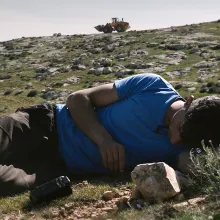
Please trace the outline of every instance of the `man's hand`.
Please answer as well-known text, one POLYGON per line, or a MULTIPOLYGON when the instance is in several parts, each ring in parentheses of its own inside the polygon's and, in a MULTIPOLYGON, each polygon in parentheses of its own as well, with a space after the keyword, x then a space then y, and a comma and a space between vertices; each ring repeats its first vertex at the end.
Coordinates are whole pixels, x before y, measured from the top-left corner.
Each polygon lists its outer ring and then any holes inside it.
POLYGON ((125 167, 125 153, 123 145, 120 144, 112 140, 108 141, 106 141, 99 146, 99 150, 101 154, 103 162, 103 164, 106 169, 110 169, 112 171, 118 172, 123 172, 125 167))

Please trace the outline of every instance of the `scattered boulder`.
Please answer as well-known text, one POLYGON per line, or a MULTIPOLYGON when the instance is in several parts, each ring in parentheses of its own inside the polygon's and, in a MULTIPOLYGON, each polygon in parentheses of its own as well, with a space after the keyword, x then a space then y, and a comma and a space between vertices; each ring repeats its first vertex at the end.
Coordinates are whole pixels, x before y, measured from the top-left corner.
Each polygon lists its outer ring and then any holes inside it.
POLYGON ((54 88, 58 88, 62 87, 64 83, 62 82, 55 82, 49 85, 54 88))
MULTIPOLYGON (((138 49, 140 50, 136 50, 136 54, 139 55, 148 55, 149 54, 146 50, 138 49)), ((134 51, 131 51, 131 55, 132 53, 134 51)))
POLYGON ((57 102, 61 101, 61 103, 64 99, 68 98, 66 97, 72 93, 72 91, 70 90, 61 90, 61 91, 50 88, 45 89, 47 90, 42 90, 41 93, 42 93, 41 97, 46 100, 49 101, 56 100, 57 102))
POLYGON ((48 69, 48 72, 52 74, 58 72, 59 68, 52 68, 48 69))
POLYGON ((167 44, 166 47, 167 49, 172 50, 181 50, 185 49, 186 45, 184 44, 167 44))
POLYGON ((91 74, 95 74, 96 70, 95 68, 91 68, 88 73, 91 74))
POLYGON ((81 77, 73 76, 71 77, 70 77, 65 80, 64 79, 64 83, 71 84, 75 84, 79 83, 81 77))
POLYGON ((216 83, 216 87, 220 87, 220 81, 219 79, 216 83))
POLYGON ((181 89, 183 86, 182 84, 177 84, 174 88, 177 90, 181 89))
POLYGON ((184 59, 186 59, 186 55, 183 51, 179 51, 177 52, 171 52, 166 54, 154 55, 153 54, 152 58, 156 58, 161 60, 160 63, 172 65, 177 65, 184 59))
POLYGON ((14 95, 16 96, 21 94, 25 91, 23 90, 19 90, 15 92, 14 95))
POLYGON ((206 61, 202 61, 194 65, 195 67, 200 68, 206 68, 213 67, 218 65, 218 62, 213 62, 209 61, 211 62, 206 61))
POLYGON ((208 47, 212 47, 217 45, 217 42, 215 41, 202 41, 204 42, 199 42, 198 46, 200 47, 198 48, 208 47))
POLYGON ((220 44, 214 46, 212 46, 211 49, 216 50, 220 50, 220 44))
POLYGON ((4 75, 0 75, 0 80, 10 79, 12 76, 8 74, 2 74, 4 75))
POLYGON ((102 74, 104 70, 104 67, 100 67, 95 70, 95 75, 97 75, 97 76, 102 74))
POLYGON ((200 93, 205 93, 203 92, 209 93, 213 93, 220 94, 220 89, 218 81, 216 83, 212 82, 208 82, 208 83, 202 85, 200 89, 200 93))
POLYGON ((123 59, 128 57, 128 53, 122 53, 124 54, 119 54, 114 57, 117 59, 123 59))
POLYGON ((36 69, 36 73, 47 73, 48 72, 48 68, 44 67, 45 66, 41 66, 36 69))
POLYGON ((177 69, 174 71, 164 73, 172 78, 176 77, 174 76, 179 76, 184 75, 190 72, 191 70, 191 68, 181 68, 177 69))
POLYGON ((31 90, 27 95, 27 97, 35 97, 38 93, 38 91, 36 90, 31 90))
POLYGON ((205 58, 209 58, 210 54, 208 53, 202 52, 201 51, 200 56, 205 58))
POLYGON ((201 50, 197 47, 193 47, 190 51, 190 54, 200 54, 201 50))
POLYGON ((83 60, 82 57, 78 57, 80 58, 76 58, 72 60, 72 65, 75 65, 73 66, 83 64, 83 60))
POLYGON ((103 85, 105 84, 115 82, 112 80, 113 81, 105 80, 94 80, 91 86, 92 87, 103 85))
MULTIPOLYGON (((95 54, 100 54, 102 52, 102 48, 93 48, 89 50, 90 53, 95 54)), ((111 51, 109 48, 109 51, 107 49, 105 50, 109 52, 111 52, 114 50, 111 51)), ((111 47, 109 46, 111 45, 107 46, 107 47, 111 47)))
POLYGON ((189 93, 193 93, 198 89, 196 87, 192 87, 187 89, 189 93))
POLYGON ((159 46, 159 43, 155 42, 150 42, 152 43, 146 42, 147 47, 153 48, 159 46))
MULTIPOLYGON (((112 52, 116 49, 117 45, 113 44, 109 45, 107 45, 103 47, 103 50, 107 52, 112 52)), ((101 51, 100 50, 100 52, 101 52, 101 51)))
POLYGON ((5 96, 6 96, 12 93, 14 91, 12 90, 8 90, 3 93, 4 95, 5 96))
POLYGON ((215 70, 208 68, 202 68, 197 71, 198 76, 198 80, 199 79, 203 78, 204 80, 203 81, 206 79, 211 78, 215 76, 215 70))
POLYGON ((112 60, 108 58, 101 58, 93 62, 94 67, 102 67, 100 66, 104 67, 108 67, 112 66, 112 60))
POLYGON ((144 69, 152 67, 154 65, 151 63, 146 64, 142 63, 132 63, 128 64, 124 67, 131 69, 144 69))
POLYGON ((104 68, 102 73, 105 74, 109 74, 113 72, 113 71, 110 67, 106 67, 104 68))
MULTIPOLYGON (((178 210, 185 209, 189 206, 195 206, 200 205, 206 203, 207 203, 208 197, 209 196, 202 196, 204 197, 199 197, 191 199, 190 199, 185 202, 178 203, 173 205, 173 209, 174 208, 178 210)), ((217 217, 216 220, 218 219, 217 217)))
POLYGON ((25 89, 29 89, 33 87, 33 84, 32 83, 28 83, 25 87, 25 89))
POLYGON ((123 69, 121 70, 120 70, 117 72, 115 74, 116 77, 123 77, 127 75, 130 75, 135 73, 134 70, 127 69, 123 69))
POLYGON ((79 64, 77 65, 73 65, 72 64, 71 69, 76 70, 86 70, 86 66, 84 65, 79 64))

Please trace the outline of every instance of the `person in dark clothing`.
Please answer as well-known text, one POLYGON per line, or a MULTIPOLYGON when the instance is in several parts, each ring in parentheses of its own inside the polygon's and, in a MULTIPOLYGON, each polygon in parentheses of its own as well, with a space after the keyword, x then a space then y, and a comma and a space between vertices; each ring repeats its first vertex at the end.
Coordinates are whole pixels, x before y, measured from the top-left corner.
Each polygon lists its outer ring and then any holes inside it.
POLYGON ((7 116, 0 117, 0 196, 12 195, 31 189, 56 177, 63 175, 88 174, 108 174, 112 172, 122 172, 127 169, 131 169, 140 163, 157 162, 162 161, 183 172, 189 172, 189 151, 193 146, 198 147, 203 139, 208 140, 213 139, 216 143, 220 142, 217 129, 220 119, 219 113, 220 99, 214 96, 202 98, 193 101, 193 95, 185 101, 164 78, 155 74, 138 74, 104 85, 74 92, 67 99, 66 104, 39 104, 28 107, 18 108, 16 112, 7 116), (204 119, 206 123, 212 122, 212 126, 209 132, 205 134, 206 125, 202 126, 204 119), (212 119, 212 111, 214 115, 215 119, 212 119))
POLYGON ((55 117, 56 105, 46 104, 39 104, 24 108, 20 108, 16 110, 16 112, 6 116, 0 117, 0 196, 8 196, 16 194, 35 187, 61 175, 68 175, 69 173, 65 165, 58 152, 58 140, 55 117))

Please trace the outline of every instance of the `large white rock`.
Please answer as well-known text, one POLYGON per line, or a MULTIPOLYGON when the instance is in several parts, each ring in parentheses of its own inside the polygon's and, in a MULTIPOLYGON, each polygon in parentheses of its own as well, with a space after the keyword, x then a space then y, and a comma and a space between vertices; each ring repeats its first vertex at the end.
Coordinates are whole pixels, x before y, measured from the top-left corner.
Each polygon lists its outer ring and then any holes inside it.
POLYGON ((137 190, 142 194, 145 199, 149 199, 162 200, 170 198, 174 196, 180 192, 180 186, 175 172, 173 168, 162 162, 157 162, 159 163, 150 163, 137 165, 131 174, 132 179, 136 184, 136 190, 137 190))

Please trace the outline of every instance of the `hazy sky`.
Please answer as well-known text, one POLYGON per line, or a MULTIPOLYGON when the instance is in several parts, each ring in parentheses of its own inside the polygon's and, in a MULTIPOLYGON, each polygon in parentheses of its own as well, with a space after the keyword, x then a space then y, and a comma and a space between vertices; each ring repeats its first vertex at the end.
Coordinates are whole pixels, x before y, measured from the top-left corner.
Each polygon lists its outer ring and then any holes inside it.
POLYGON ((110 22, 112 17, 120 17, 129 22, 132 30, 138 30, 165 27, 195 23, 220 19, 220 0, 35 0, 0 0, 0 41, 9 40, 15 38, 19 38, 23 36, 44 36, 59 32, 63 34, 94 33, 98 33, 94 28, 94 26, 110 22))

